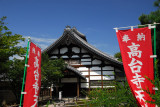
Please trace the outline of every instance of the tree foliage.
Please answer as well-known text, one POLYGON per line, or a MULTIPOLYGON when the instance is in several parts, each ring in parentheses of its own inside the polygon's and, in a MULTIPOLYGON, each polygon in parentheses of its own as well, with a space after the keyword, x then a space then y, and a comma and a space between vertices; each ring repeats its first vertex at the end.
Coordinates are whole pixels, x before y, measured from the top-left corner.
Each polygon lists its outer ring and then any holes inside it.
POLYGON ((118 52, 116 53, 115 53, 114 57, 117 58, 118 61, 122 62, 122 59, 121 54, 122 53, 118 52))
MULTIPOLYGON (((139 17, 139 21, 142 23, 140 24, 152 24, 155 23, 153 22, 160 23, 160 0, 158 0, 154 2, 154 6, 158 9, 156 11, 152 12, 151 13, 146 15, 147 14, 143 14, 139 17)), ((156 39, 156 46, 157 58, 160 62, 160 26, 159 24, 157 25, 156 26, 156 36, 157 34, 156 39)), ((152 44, 153 42, 153 36, 154 34, 152 29, 152 31, 152 44)), ((158 67, 160 70, 160 63, 159 61, 158 63, 158 67)))
POLYGON ((43 55, 42 53, 42 62, 41 67, 42 65, 41 69, 42 75, 42 84, 44 87, 49 86, 51 86, 51 84, 58 85, 59 85, 58 82, 58 80, 64 76, 63 73, 64 69, 65 71, 66 65, 63 60, 64 59, 57 59, 53 60, 49 59, 48 55, 44 53, 43 55))
MULTIPOLYGON (((25 54, 26 50, 26 48, 21 46, 18 46, 19 43, 25 40, 22 36, 23 35, 16 34, 12 34, 12 33, 8 28, 6 25, 5 21, 6 17, 2 17, 0 20, 0 76, 1 74, 0 82, 2 79, 11 85, 5 88, 9 89, 7 88, 11 89, 15 96, 18 103, 19 99, 20 91, 22 84, 21 86, 23 76, 24 62, 24 60, 12 59, 9 58, 12 57, 15 55, 23 56, 25 54)), ((4 100, 3 98, 2 100, 4 100)))
POLYGON ((18 56, 24 55, 25 51, 25 48, 24 48, 20 46, 18 46, 18 42, 19 44, 20 42, 26 40, 21 36, 23 35, 16 34, 12 34, 11 30, 10 32, 9 30, 4 21, 5 21, 6 17, 2 17, 0 20, 0 74, 4 73, 9 70, 9 66, 13 63, 8 59, 11 57, 13 57, 13 55, 20 55, 18 56))
POLYGON ((16 102, 19 103, 20 93, 20 92, 22 85, 23 74, 24 72, 23 73, 24 69, 25 61, 24 60, 20 60, 15 58, 12 60, 12 65, 11 63, 10 68, 8 72, 7 73, 7 78, 10 84, 10 88, 14 94, 16 98, 16 102))
MULTIPOLYGON (((159 78, 156 78, 154 79, 156 80, 151 80, 150 78, 146 77, 148 80, 152 82, 152 85, 153 83, 156 89, 155 93, 150 93, 150 91, 148 90, 143 90, 146 92, 150 95, 153 100, 151 101, 146 101, 153 104, 155 104, 159 107, 160 105, 160 82, 159 78), (157 91, 157 89, 158 89, 158 90, 157 91)), ((157 76, 158 77, 159 73, 158 75, 158 71, 157 62, 159 61, 156 61, 156 65, 157 73, 156 72, 157 76)))
POLYGON ((100 88, 96 88, 90 91, 88 95, 88 97, 89 97, 91 101, 88 102, 89 105, 94 105, 94 107, 138 107, 136 102, 135 98, 134 98, 129 86, 127 83, 127 82, 123 85, 117 82, 113 82, 110 86, 114 86, 114 88, 103 88, 105 89, 100 88))

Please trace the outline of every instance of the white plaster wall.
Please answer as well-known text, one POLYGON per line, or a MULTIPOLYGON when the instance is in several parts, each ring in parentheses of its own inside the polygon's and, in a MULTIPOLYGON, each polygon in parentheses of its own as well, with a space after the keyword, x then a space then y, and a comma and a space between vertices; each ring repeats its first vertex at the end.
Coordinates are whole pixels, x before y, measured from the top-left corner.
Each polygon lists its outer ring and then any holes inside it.
POLYGON ((84 55, 81 57, 90 57, 90 55, 84 55))
POLYGON ((53 56, 50 58, 59 58, 57 56, 53 56))
POLYGON ((102 86, 90 86, 90 88, 102 88, 102 86))
POLYGON ((60 49, 60 54, 63 54, 67 52, 68 50, 69 49, 65 47, 60 49))
POLYGON ((114 71, 103 71, 103 75, 114 75, 114 71))
POLYGON ((54 54, 58 54, 58 49, 56 49, 51 53, 54 54))
POLYGON ((103 88, 114 88, 116 86, 103 86, 103 88))
POLYGON ((115 76, 103 76, 103 80, 114 80, 115 78, 115 76))
POLYGON ((101 68, 99 67, 91 67, 90 70, 101 70, 101 68))
POLYGON ((84 75, 89 75, 88 72, 81 72, 83 76, 84 75))
POLYGON ((101 71, 92 71, 91 70, 90 75, 101 75, 101 71))
POLYGON ((96 59, 92 61, 92 64, 101 64, 101 61, 96 59))
POLYGON ((88 68, 84 67, 80 67, 78 68, 77 69, 77 70, 82 71, 88 71, 88 68))
POLYGON ((101 80, 101 76, 90 76, 90 80, 101 80))
POLYGON ((61 81, 62 83, 66 83, 77 82, 77 78, 62 78, 61 81))
POLYGON ((79 56, 78 55, 74 55, 70 58, 79 58, 79 56))
POLYGON ((91 61, 91 59, 81 59, 81 61, 91 61))
POLYGON ((81 51, 83 53, 87 53, 87 51, 82 48, 81 51))
POLYGON ((91 62, 81 62, 82 65, 91 65, 91 62))
POLYGON ((72 51, 76 53, 80 53, 80 48, 76 47, 74 47, 73 46, 72 51))
POLYGON ((114 67, 108 66, 106 66, 101 69, 103 70, 114 70, 114 67))
POLYGON ((68 58, 68 56, 60 56, 63 58, 68 58))
POLYGON ((89 83, 81 83, 81 88, 89 88, 89 83))

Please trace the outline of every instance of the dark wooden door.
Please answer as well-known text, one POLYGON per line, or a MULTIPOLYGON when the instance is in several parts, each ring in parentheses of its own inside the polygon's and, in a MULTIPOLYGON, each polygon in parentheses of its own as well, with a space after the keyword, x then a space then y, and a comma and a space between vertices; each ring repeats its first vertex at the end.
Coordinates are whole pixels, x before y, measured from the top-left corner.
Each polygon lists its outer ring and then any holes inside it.
POLYGON ((73 97, 77 96, 77 83, 64 83, 62 87, 61 86, 60 91, 62 91, 62 97, 73 97))

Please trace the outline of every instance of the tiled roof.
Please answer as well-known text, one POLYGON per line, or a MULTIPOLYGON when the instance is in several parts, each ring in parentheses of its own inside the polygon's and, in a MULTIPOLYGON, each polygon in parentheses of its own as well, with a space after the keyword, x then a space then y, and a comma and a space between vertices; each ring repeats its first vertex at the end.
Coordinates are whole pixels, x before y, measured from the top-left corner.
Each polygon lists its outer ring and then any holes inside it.
POLYGON ((123 68, 123 63, 117 60, 115 60, 117 59, 107 54, 102 52, 93 46, 88 43, 87 41, 82 38, 82 36, 86 37, 84 35, 79 32, 79 31, 74 28, 66 28, 64 31, 63 35, 52 44, 43 51, 43 52, 47 52, 47 53, 51 51, 54 47, 58 46, 59 44, 63 39, 64 37, 65 39, 65 35, 66 37, 68 33, 70 37, 78 44, 82 46, 82 48, 88 49, 87 50, 91 53, 96 56, 100 57, 100 58, 113 64, 116 66, 123 68), (77 33, 78 32, 80 33, 77 33))
POLYGON ((81 77, 81 78, 86 79, 86 77, 81 74, 82 73, 73 67, 68 65, 67 64, 67 69, 71 70, 72 71, 81 77))

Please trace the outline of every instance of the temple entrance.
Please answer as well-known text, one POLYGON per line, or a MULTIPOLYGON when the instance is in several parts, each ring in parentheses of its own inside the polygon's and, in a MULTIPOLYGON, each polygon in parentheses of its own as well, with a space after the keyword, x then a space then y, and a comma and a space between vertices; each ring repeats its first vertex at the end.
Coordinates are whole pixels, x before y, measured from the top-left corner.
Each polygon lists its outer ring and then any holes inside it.
POLYGON ((62 90, 62 96, 65 97, 73 97, 77 96, 77 83, 63 83, 63 85, 60 89, 61 92, 62 90))

